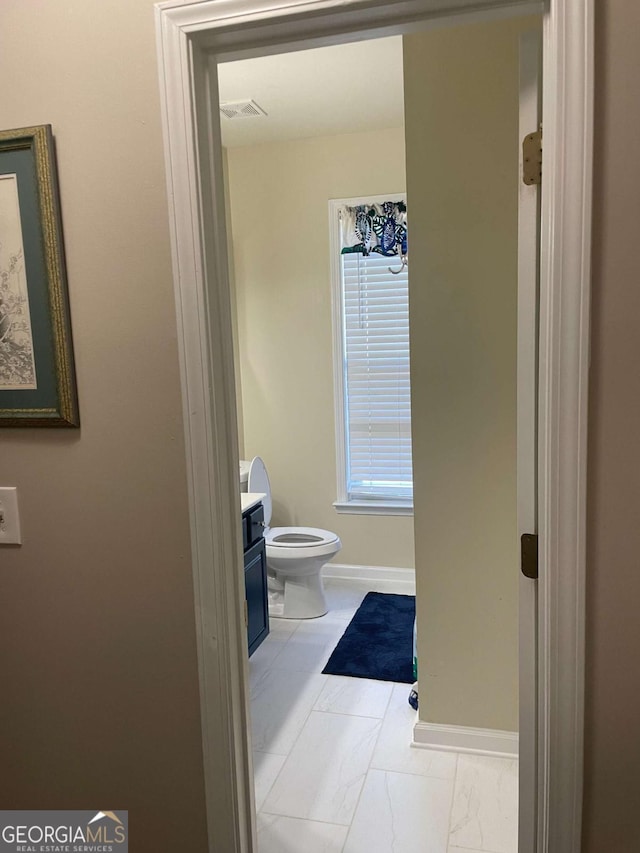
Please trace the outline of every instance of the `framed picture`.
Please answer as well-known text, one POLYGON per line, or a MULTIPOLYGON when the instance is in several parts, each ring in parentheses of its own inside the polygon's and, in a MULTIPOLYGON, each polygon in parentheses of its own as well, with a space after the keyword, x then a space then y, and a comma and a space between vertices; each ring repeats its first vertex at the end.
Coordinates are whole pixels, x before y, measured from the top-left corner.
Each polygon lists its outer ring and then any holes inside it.
POLYGON ((51 126, 45 125, 0 132, 0 427, 78 427, 79 420, 56 170, 51 126))

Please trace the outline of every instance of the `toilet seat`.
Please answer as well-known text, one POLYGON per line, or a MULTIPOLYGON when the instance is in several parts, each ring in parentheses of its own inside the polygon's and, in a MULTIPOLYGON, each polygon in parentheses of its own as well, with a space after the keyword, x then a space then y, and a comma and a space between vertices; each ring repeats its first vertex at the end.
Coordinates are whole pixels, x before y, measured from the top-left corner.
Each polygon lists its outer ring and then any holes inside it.
POLYGON ((292 526, 284 527, 269 528, 272 514, 272 504, 270 483, 267 471, 263 461, 260 457, 254 457, 248 467, 248 488, 249 492, 261 493, 265 496, 262 500, 264 511, 264 520, 266 527, 264 533, 265 544, 271 548, 276 548, 296 549, 298 553, 303 549, 319 549, 339 541, 339 537, 333 532, 318 528, 292 526))
POLYGON ((306 527, 276 527, 265 530, 264 537, 267 545, 289 548, 313 548, 335 543, 338 537, 335 533, 323 529, 306 527))
POLYGON ((303 527, 277 527, 269 529, 265 529, 264 534, 268 564, 273 564, 273 560, 278 560, 280 571, 285 565, 290 566, 296 564, 298 572, 302 573, 313 567, 319 559, 322 563, 337 553, 341 548, 340 538, 334 533, 322 529, 303 527), (307 568, 303 567, 304 560, 308 562, 307 568))

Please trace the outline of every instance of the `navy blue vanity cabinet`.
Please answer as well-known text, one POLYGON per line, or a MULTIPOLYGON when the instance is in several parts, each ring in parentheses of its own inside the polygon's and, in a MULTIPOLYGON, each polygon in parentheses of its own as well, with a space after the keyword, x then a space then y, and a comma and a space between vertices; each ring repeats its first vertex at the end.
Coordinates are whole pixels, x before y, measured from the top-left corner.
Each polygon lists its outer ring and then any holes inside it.
POLYGON ((245 511, 242 517, 242 522, 244 553, 244 569, 247 611, 248 652, 250 657, 269 633, 266 554, 263 536, 264 526, 264 514, 262 503, 245 511))

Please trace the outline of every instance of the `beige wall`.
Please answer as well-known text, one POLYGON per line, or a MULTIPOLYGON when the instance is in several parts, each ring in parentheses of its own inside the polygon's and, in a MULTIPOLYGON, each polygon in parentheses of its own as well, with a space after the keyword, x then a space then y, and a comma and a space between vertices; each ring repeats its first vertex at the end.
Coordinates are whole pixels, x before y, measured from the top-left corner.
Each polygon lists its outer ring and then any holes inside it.
POLYGON ((517 644, 516 389, 518 33, 536 22, 510 21, 418 33, 404 38, 408 203, 411 214, 411 259, 410 294, 412 398, 419 651, 420 717, 428 722, 517 730, 517 644))
POLYGON ((640 127, 640 56, 638 45, 640 6, 635 3, 607 0, 596 5, 596 59, 593 299, 589 433, 587 573, 587 622, 584 853, 634 853, 640 849, 640 825, 635 817, 640 799, 640 739, 637 732, 640 715, 640 669, 637 664, 640 641, 638 606, 640 599, 640 449, 640 394, 638 386, 640 297, 640 180, 634 164, 640 127))
POLYGON ((56 138, 82 423, 81 431, 5 429, 0 437, 0 484, 18 486, 24 545, 0 550, 0 672, 3 692, 0 704, 0 801, 3 808, 97 808, 105 804, 129 810, 135 851, 206 849, 197 671, 182 428, 152 0, 86 0, 81 3, 5 0, 1 10, 0 107, 3 129, 50 122, 56 138))
POLYGON ((228 149, 227 153, 231 202, 244 432, 245 456, 262 455, 270 473, 274 503, 274 523, 321 527, 337 532, 344 546, 335 562, 359 565, 414 567, 412 518, 337 514, 332 504, 337 498, 328 209, 328 199, 403 191, 405 185, 403 129, 381 131, 228 149))

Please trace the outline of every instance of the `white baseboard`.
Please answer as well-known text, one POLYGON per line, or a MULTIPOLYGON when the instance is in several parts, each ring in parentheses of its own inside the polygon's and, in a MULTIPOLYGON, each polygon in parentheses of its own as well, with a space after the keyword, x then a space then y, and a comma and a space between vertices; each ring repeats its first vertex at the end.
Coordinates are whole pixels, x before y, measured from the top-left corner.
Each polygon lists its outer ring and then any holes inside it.
POLYGON ((331 562, 325 565, 322 573, 324 578, 353 579, 364 580, 373 582, 386 580, 415 583, 415 570, 411 568, 383 567, 379 566, 367 566, 335 563, 331 562))
POLYGON ((517 732, 429 723, 418 720, 414 726, 412 747, 419 748, 513 758, 518 757, 518 736, 517 732))

